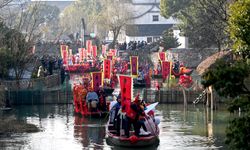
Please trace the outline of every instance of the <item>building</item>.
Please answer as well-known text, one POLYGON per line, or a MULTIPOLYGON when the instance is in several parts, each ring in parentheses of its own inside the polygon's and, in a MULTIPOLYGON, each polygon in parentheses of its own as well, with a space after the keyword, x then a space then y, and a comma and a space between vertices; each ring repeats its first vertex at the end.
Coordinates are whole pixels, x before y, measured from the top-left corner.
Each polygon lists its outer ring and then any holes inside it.
MULTIPOLYGON (((163 31, 169 28, 170 28, 179 23, 179 22, 171 17, 171 18, 167 19, 160 15, 160 0, 131 0, 130 7, 133 13, 133 17, 131 23, 126 26, 125 35, 126 33, 126 42, 133 41, 147 41, 148 43, 158 41, 162 36, 163 31)), ((186 48, 187 46, 187 38, 179 36, 180 31, 176 30, 174 32, 174 36, 176 36, 181 44, 180 48, 186 48)))

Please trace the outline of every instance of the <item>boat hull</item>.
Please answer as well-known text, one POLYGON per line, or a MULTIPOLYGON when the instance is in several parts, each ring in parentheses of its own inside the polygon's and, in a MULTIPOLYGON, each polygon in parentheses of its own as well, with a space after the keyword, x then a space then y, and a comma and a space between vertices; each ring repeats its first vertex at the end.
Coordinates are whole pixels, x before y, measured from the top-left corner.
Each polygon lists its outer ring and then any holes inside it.
POLYGON ((139 137, 136 141, 133 141, 131 137, 130 138, 114 136, 113 135, 108 133, 107 142, 109 145, 125 147, 142 147, 157 146, 159 143, 159 137, 157 136, 139 137))

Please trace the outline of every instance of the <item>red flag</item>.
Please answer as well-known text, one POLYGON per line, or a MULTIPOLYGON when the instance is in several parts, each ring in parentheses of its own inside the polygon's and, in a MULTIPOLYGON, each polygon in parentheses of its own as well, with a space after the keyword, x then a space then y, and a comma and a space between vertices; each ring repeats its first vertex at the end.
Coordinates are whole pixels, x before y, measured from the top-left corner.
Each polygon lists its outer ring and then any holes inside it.
POLYGON ((166 57, 166 53, 164 52, 159 52, 159 57, 161 61, 165 61, 166 57))
POLYGON ((92 41, 91 40, 87 40, 86 43, 87 52, 90 56, 91 55, 92 43, 92 41))
POLYGON ((69 51, 68 50, 68 46, 66 45, 60 45, 61 58, 62 57, 63 59, 63 50, 69 51))
POLYGON ((103 65, 104 79, 108 78, 109 80, 111 77, 111 60, 108 59, 104 59, 103 64, 103 65))
POLYGON ((102 72, 92 72, 92 86, 94 90, 94 91, 98 91, 100 86, 102 85, 102 72))
POLYGON ((162 77, 164 81, 170 73, 171 63, 166 61, 162 61, 162 77))
POLYGON ((84 60, 87 56, 87 52, 85 48, 82 48, 82 60, 80 61, 84 61, 84 60))
POLYGON ((95 45, 93 46, 92 47, 93 57, 96 58, 97 54, 97 46, 95 45))
POLYGON ((63 55, 62 56, 63 60, 63 64, 66 65, 68 64, 68 54, 67 50, 62 50, 63 55))
POLYGON ((133 80, 131 76, 120 75, 119 78, 120 85, 121 97, 121 101, 122 111, 124 112, 128 112, 130 108, 130 106, 129 108, 132 99, 133 89, 132 90, 133 86, 133 80))
POLYGON ((136 56, 130 56, 130 60, 131 70, 131 74, 132 76, 136 76, 137 78, 138 74, 138 57, 136 56))

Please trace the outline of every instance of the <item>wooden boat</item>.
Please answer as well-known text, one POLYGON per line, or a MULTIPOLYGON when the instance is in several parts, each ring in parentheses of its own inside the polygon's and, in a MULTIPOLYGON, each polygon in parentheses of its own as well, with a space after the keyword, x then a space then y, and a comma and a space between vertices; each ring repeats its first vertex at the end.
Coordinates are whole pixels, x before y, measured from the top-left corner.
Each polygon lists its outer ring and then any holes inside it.
POLYGON ((72 65, 69 65, 65 67, 65 71, 72 72, 93 72, 100 71, 100 68, 94 67, 90 67, 89 65, 83 64, 76 64, 72 65))
POLYGON ((131 135, 129 138, 124 136, 119 136, 115 134, 115 130, 111 130, 109 127, 109 125, 108 124, 106 128, 107 140, 107 144, 114 146, 129 147, 146 147, 157 146, 159 143, 159 129, 157 125, 155 124, 151 125, 154 126, 151 128, 155 128, 154 132, 155 133, 150 135, 144 136, 140 136, 138 137, 134 135, 134 132, 130 132, 130 136, 131 135))

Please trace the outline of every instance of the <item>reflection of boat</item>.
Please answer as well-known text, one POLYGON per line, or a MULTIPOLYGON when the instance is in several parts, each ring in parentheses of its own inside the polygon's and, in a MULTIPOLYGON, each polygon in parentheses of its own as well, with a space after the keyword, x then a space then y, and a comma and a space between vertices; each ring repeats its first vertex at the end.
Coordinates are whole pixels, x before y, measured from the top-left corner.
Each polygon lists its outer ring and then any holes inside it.
POLYGON ((109 114, 108 110, 110 101, 105 101, 103 97, 100 96, 98 101, 97 102, 96 97, 98 100, 98 96, 97 93, 91 90, 92 91, 89 91, 81 85, 74 85, 73 89, 73 93, 74 111, 76 114, 81 114, 82 116, 91 117, 101 117, 106 118, 109 114), (92 93, 92 97, 88 97, 88 92, 93 93, 95 94, 93 95, 92 93), (92 98, 90 99, 87 98, 92 98))
POLYGON ((148 121, 148 127, 151 128, 151 134, 146 136, 140 136, 138 137, 134 135, 134 132, 130 132, 131 137, 119 136, 115 134, 115 130, 112 130, 109 126, 111 125, 107 125, 106 130, 107 138, 107 142, 109 145, 125 147, 147 147, 155 145, 156 147, 159 143, 159 129, 157 125, 152 121, 148 121))

